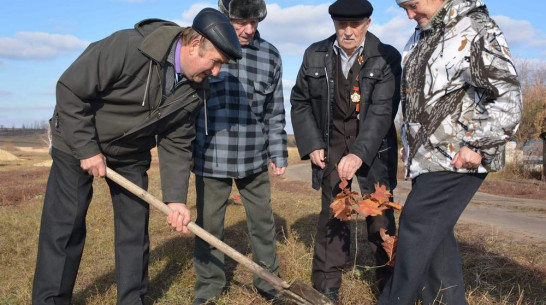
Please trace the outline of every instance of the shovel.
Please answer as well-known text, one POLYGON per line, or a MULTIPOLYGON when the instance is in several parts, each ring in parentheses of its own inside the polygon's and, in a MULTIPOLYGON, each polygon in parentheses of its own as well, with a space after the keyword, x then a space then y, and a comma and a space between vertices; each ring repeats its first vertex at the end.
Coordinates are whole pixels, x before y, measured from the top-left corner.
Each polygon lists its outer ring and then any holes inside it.
MULTIPOLYGON (((301 305, 324 305, 333 304, 331 300, 316 290, 299 280, 295 280, 291 285, 274 274, 269 272, 265 269, 206 231, 194 223, 190 221, 187 226, 190 231, 216 248, 247 268, 259 277, 272 285, 286 299, 301 305)), ((143 189, 128 180, 108 167, 106 177, 113 181, 167 215, 171 212, 171 209, 161 201, 143 189)))

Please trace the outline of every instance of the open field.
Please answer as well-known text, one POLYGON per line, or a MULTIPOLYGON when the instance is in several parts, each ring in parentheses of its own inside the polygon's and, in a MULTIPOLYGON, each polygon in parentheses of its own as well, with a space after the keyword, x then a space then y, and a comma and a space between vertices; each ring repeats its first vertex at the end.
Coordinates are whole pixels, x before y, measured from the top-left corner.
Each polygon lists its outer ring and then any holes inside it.
MULTIPOLYGON (((459 224, 456 229, 463 258, 469 305, 510 304, 546 304, 546 244, 533 239, 483 225, 459 224)), ((0 304, 30 304, 30 297, 42 203, 48 171, 48 167, 36 166, 46 164, 49 157, 43 150, 17 149, 17 143, 0 147, 19 158, 14 161, 0 161, 0 271, 0 304)), ((277 247, 281 262, 281 275, 289 282, 297 278, 309 283, 314 233, 319 209, 319 193, 310 189, 309 182, 295 181, 284 178, 272 177, 273 201, 277 227, 277 247)), ((113 215, 107 187, 103 180, 99 179, 94 183, 95 195, 87 217, 87 241, 74 293, 73 304, 115 304, 115 283, 113 243, 113 215)), ((193 285, 195 278, 192 264, 193 238, 171 231, 161 213, 152 210, 150 222, 151 249, 150 272, 150 288, 147 304, 190 304, 193 296, 193 285)), ((266 304, 252 288, 252 277, 249 271, 228 259, 229 286, 219 304, 266 304)), ((342 292, 343 304, 374 304, 377 296, 373 283, 373 272, 358 268, 356 272, 347 272, 344 277, 342 292)), ((226 242, 245 255, 250 255, 244 208, 238 204, 233 204, 228 207, 226 222, 226 242)), ((361 241, 364 228, 360 221, 357 266, 371 266, 371 260, 367 257, 368 250, 361 241)), ((154 160, 150 173, 150 193, 160 196, 160 185, 157 162, 154 160)), ((190 189, 189 204, 195 217, 195 201, 192 183, 190 189)), ((301 163, 294 149, 290 149, 290 164, 301 163)))

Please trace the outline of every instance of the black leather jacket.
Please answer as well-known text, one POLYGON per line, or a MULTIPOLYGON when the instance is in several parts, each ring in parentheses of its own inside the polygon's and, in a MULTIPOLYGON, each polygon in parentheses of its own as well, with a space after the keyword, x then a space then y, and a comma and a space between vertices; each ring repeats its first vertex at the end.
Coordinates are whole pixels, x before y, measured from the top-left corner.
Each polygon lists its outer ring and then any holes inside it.
MULTIPOLYGON (((401 55, 393 46, 382 44, 376 36, 368 32, 365 39, 363 54, 365 61, 360 71, 360 88, 361 100, 358 133, 356 139, 349 149, 349 153, 355 154, 362 159, 363 165, 357 174, 361 188, 372 193, 374 184, 378 182, 392 190, 396 185, 397 155, 397 145, 396 132, 393 121, 398 109, 400 95, 401 55)), ((297 145, 301 159, 309 159, 309 154, 318 149, 325 149, 326 162, 339 162, 339 160, 328 160, 328 153, 334 101, 333 58, 333 44, 337 36, 333 35, 327 39, 313 44, 305 51, 303 62, 291 94, 291 117, 297 145)), ((319 167, 312 165, 313 169, 312 187, 316 189, 320 188, 323 172, 319 167)))

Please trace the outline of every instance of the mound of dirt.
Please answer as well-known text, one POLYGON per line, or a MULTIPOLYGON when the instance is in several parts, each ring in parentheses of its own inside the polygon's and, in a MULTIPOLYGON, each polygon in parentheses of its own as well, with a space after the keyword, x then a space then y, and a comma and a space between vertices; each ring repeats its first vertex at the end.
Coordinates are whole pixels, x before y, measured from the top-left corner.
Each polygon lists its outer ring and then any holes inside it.
POLYGON ((18 160, 18 158, 14 155, 7 151, 0 149, 0 161, 11 161, 18 160))
POLYGON ((48 153, 49 152, 49 148, 45 147, 18 147, 20 146, 16 147, 18 150, 26 152, 44 153, 48 153))
POLYGON ((39 163, 35 163, 34 166, 39 167, 51 167, 52 163, 52 160, 47 160, 39 163))

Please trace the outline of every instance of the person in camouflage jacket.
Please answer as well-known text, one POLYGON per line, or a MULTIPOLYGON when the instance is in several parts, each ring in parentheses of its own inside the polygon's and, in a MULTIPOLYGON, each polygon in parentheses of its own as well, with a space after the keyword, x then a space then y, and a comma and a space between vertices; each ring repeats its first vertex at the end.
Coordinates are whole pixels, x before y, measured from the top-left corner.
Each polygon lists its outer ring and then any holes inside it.
POLYGON ((489 172, 501 170, 503 166, 504 145, 518 128, 522 111, 520 83, 503 33, 489 15, 483 2, 475 0, 396 0, 410 18, 419 24, 404 50, 401 96, 403 114, 402 135, 404 147, 402 153, 406 166, 406 176, 412 179, 412 189, 407 198, 401 214, 396 259, 392 278, 386 285, 378 304, 413 304, 419 298, 426 304, 466 304, 461 260, 454 232, 456 222, 489 172))
POLYGON ((404 117, 403 132, 405 155, 408 176, 412 178, 422 173, 440 171, 473 172, 483 173, 501 170, 504 165, 503 157, 504 145, 516 131, 521 117, 521 93, 520 86, 504 35, 494 21, 487 15, 484 3, 480 1, 448 1, 426 27, 416 29, 405 48, 402 56, 404 68, 402 84, 401 100, 404 117), (460 148, 465 146, 469 147, 481 154, 483 162, 476 168, 457 168, 451 164, 460 148))

